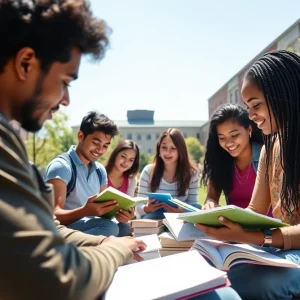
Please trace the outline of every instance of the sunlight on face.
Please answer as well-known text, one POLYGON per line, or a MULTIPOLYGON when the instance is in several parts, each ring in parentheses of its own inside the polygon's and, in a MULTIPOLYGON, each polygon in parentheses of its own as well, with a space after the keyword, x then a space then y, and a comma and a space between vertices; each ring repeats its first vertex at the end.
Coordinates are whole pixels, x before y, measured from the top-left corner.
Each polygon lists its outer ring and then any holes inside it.
POLYGON ((241 93, 243 101, 247 107, 249 114, 249 118, 255 122, 260 130, 262 130, 263 134, 268 135, 277 131, 276 123, 272 112, 269 113, 268 107, 265 98, 263 94, 259 89, 256 84, 248 80, 244 80, 241 93))
POLYGON ((165 137, 164 137, 161 143, 160 148, 160 156, 163 161, 165 164, 169 164, 176 163, 179 157, 178 151, 172 140, 170 136, 169 135, 165 137))
POLYGON ((242 152, 248 147, 250 147, 250 133, 252 129, 251 126, 247 129, 245 128, 234 120, 228 120, 221 124, 217 125, 217 132, 220 146, 232 156, 235 157, 239 157, 242 152))

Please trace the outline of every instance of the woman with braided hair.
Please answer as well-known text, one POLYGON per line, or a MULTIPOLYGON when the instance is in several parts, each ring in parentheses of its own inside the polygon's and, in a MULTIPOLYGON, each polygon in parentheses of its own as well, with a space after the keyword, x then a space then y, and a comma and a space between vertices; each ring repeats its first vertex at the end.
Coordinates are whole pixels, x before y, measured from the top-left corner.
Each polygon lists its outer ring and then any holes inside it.
MULTIPOLYGON (((300 265, 300 192, 299 188, 300 172, 300 57, 293 53, 282 50, 267 53, 257 60, 246 73, 242 88, 242 98, 249 111, 249 118, 255 122, 264 134, 265 145, 262 149, 259 164, 256 181, 251 201, 247 208, 262 214, 267 214, 269 207, 272 207, 273 216, 292 226, 276 229, 253 232, 246 231, 240 226, 223 217, 219 217, 224 227, 217 229, 199 224, 195 225, 217 239, 225 241, 234 241, 262 246, 264 250, 300 265)), ((243 299, 291 299, 300 295, 300 269, 281 268, 246 264, 234 267, 228 273, 232 286, 243 299)))

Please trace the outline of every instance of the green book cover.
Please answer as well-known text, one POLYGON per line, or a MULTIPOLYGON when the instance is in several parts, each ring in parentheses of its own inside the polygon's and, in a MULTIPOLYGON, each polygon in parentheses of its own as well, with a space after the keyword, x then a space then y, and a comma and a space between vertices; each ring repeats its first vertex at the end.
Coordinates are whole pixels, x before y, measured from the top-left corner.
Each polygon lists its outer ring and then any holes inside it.
POLYGON ((98 197, 93 201, 96 202, 101 202, 113 200, 117 201, 119 205, 115 208, 109 212, 101 216, 101 217, 106 218, 113 218, 118 210, 122 209, 124 210, 128 210, 132 207, 134 207, 139 203, 148 201, 148 198, 146 198, 132 197, 112 187, 108 187, 108 188, 101 192, 98 197))
POLYGON ((199 223, 205 225, 216 227, 220 227, 223 226, 218 219, 221 216, 225 217, 233 222, 235 222, 248 229, 254 229, 275 228, 289 226, 288 224, 284 223, 280 220, 256 213, 250 210, 245 209, 232 205, 223 206, 211 209, 198 211, 199 212, 183 213, 179 214, 178 218, 185 221, 192 223, 199 223))

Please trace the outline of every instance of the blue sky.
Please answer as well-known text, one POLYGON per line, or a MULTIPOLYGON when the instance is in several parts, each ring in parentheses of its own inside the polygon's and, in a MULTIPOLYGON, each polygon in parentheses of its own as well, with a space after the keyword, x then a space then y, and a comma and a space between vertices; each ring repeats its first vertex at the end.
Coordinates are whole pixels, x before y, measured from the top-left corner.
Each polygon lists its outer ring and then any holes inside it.
POLYGON ((111 46, 104 59, 99 63, 93 63, 83 58, 78 80, 72 84, 70 89, 71 105, 65 110, 70 117, 70 126, 79 124, 84 114, 90 110, 95 109, 115 120, 125 120, 127 109, 148 109, 155 110, 155 120, 208 120, 207 99, 264 48, 299 18, 300 0, 209 0, 92 0, 91 4, 96 15, 106 21, 113 31, 110 38, 111 46))

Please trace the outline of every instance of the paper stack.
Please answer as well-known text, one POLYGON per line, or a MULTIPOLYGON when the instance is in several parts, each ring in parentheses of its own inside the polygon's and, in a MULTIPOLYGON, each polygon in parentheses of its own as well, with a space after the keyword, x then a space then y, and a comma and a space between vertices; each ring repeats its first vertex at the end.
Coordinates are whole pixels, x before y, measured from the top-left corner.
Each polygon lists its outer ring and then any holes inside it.
POLYGON ((158 234, 162 232, 164 227, 162 220, 141 219, 140 219, 136 219, 131 221, 131 226, 133 229, 133 231, 134 237, 138 237, 150 234, 158 234))

